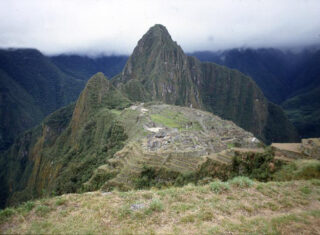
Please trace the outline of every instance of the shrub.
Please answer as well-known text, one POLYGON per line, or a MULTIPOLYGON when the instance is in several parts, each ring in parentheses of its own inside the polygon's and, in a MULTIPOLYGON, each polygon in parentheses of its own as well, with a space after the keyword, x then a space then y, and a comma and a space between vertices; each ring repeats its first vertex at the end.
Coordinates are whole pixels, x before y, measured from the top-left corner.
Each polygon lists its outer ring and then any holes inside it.
POLYGON ((237 153, 233 160, 233 170, 234 176, 241 175, 248 176, 248 177, 256 179, 260 181, 267 181, 271 179, 274 172, 278 170, 282 165, 281 161, 274 159, 274 154, 271 149, 267 149, 262 153, 237 153))
POLYGON ((56 206, 60 206, 65 204, 67 200, 64 198, 58 198, 55 203, 56 206))
POLYGON ((152 212, 160 212, 164 210, 164 207, 162 202, 158 199, 153 199, 150 204, 148 209, 146 210, 146 214, 150 214, 152 212))
POLYGON ((7 208, 3 210, 0 210, 0 224, 4 222, 10 217, 16 213, 16 211, 12 208, 7 208))
POLYGON ((45 205, 39 205, 36 209, 36 214, 39 216, 43 216, 50 212, 51 209, 49 209, 51 208, 45 205))
POLYGON ((209 188, 210 186, 211 191, 213 191, 215 193, 219 193, 228 191, 230 188, 229 184, 228 183, 228 182, 215 181, 215 182, 210 183, 209 188))
POLYGON ((148 188, 153 187, 158 187, 158 188, 170 186, 182 186, 187 184, 196 182, 196 177, 195 173, 191 172, 181 173, 163 168, 156 168, 152 167, 144 166, 139 178, 133 179, 133 180, 135 188, 140 189, 148 188))
POLYGON ((247 177, 241 176, 239 176, 234 178, 229 181, 230 184, 235 186, 237 187, 244 188, 251 187, 254 183, 254 181, 247 177))
POLYGON ((31 211, 34 207, 35 205, 36 204, 32 201, 28 201, 24 203, 23 204, 22 206, 18 208, 19 212, 23 212, 22 213, 31 211))

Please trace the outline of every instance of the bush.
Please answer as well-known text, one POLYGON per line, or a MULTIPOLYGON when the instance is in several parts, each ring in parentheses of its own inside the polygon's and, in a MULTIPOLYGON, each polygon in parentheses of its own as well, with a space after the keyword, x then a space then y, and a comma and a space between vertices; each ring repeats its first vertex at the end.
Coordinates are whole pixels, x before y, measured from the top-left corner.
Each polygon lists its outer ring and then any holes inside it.
POLYGON ((268 181, 272 179, 272 175, 280 168, 282 164, 281 161, 274 159, 274 154, 271 149, 267 149, 262 153, 237 153, 233 160, 233 170, 234 176, 241 175, 256 179, 260 181, 268 181))
POLYGON ((164 168, 156 168, 152 167, 144 166, 142 171, 139 177, 133 180, 135 188, 140 189, 148 188, 153 187, 162 188, 160 187, 174 186, 181 186, 185 185, 189 183, 195 183, 196 181, 196 177, 195 173, 191 172, 181 173, 174 171, 168 170, 164 168))
POLYGON ((162 202, 158 199, 153 199, 155 200, 152 200, 150 204, 148 209, 146 210, 146 214, 150 214, 152 212, 160 212, 164 210, 164 207, 162 202))
POLYGON ((55 203, 56 206, 60 206, 65 204, 67 201, 65 198, 58 198, 55 203))
POLYGON ((39 205, 36 209, 36 214, 39 216, 43 216, 50 212, 51 209, 47 206, 45 205, 39 205))
POLYGON ((34 207, 35 205, 36 204, 32 201, 28 201, 24 203, 23 206, 24 210, 27 212, 31 211, 34 207))
POLYGON ((16 211, 12 208, 7 208, 3 210, 0 210, 0 224, 4 222, 10 217, 16 213, 16 211))
POLYGON ((230 180, 229 181, 230 184, 237 187, 244 188, 251 187, 254 183, 254 181, 247 177, 241 176, 237 176, 239 177, 236 177, 230 180))
POLYGON ((215 181, 215 182, 210 183, 209 188, 210 186, 211 191, 213 191, 215 193, 220 193, 228 191, 230 188, 229 184, 228 183, 228 182, 215 181))

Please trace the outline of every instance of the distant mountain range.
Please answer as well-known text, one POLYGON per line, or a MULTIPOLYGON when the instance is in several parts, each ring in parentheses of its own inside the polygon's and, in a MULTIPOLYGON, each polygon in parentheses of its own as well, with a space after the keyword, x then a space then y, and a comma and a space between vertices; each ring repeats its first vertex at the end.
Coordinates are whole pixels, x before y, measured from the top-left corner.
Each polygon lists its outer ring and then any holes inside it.
MULTIPOLYGON (((0 113, 0 150, 8 148, 16 135, 39 123, 47 115, 57 109, 71 102, 76 100, 86 81, 94 74, 101 71, 110 78, 120 73, 128 60, 129 56, 101 56, 96 58, 79 55, 69 55, 65 54, 49 57, 34 49, 12 49, 10 50, 0 50, 0 113)), ((205 51, 189 54, 203 61, 208 61, 236 69, 250 76, 257 84, 268 99, 284 108, 290 120, 298 130, 300 137, 316 137, 320 135, 320 103, 319 98, 320 82, 320 50, 305 50, 297 53, 271 48, 263 49, 235 49, 216 52, 205 51)))

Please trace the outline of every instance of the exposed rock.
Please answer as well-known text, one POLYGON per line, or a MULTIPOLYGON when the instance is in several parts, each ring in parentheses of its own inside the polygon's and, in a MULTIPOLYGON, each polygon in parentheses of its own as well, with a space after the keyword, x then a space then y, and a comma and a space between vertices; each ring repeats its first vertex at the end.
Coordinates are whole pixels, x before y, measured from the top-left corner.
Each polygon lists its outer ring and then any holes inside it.
POLYGON ((320 159, 320 138, 311 138, 309 139, 302 139, 301 152, 306 155, 310 157, 320 159))
POLYGON ((138 210, 143 209, 147 206, 143 203, 138 203, 136 204, 132 204, 130 207, 131 210, 135 211, 138 210))

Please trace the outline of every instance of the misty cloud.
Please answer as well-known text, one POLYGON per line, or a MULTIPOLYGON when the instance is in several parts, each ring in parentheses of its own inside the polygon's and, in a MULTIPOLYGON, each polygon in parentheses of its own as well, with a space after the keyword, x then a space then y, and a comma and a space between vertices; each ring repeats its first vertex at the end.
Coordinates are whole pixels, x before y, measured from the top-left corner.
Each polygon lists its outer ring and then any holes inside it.
POLYGON ((173 1, 127 0, 0 0, 0 47, 33 47, 50 54, 68 52, 89 53, 87 54, 105 53, 130 54, 139 39, 151 26, 157 23, 165 25, 169 31, 173 39, 177 41, 185 51, 225 49, 235 47, 291 47, 318 44, 320 39, 320 0, 314 0, 177 0, 173 1))

